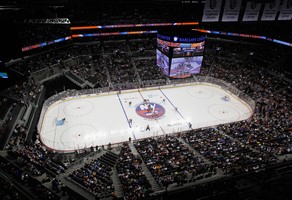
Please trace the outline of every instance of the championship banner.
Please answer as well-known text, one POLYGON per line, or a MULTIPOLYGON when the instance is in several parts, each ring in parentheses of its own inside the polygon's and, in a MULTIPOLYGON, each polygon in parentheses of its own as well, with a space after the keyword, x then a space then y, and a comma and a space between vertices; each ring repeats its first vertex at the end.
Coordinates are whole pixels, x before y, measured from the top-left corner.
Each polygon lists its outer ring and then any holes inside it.
POLYGON ((283 4, 282 5, 281 10, 279 15, 278 20, 291 20, 292 18, 292 0, 284 0, 283 4))
POLYGON ((225 2, 224 11, 222 19, 222 21, 228 22, 226 21, 238 21, 239 11, 240 13, 241 4, 242 0, 226 0, 225 2))
POLYGON ((256 21, 258 20, 261 7, 262 4, 261 3, 251 2, 247 2, 245 12, 243 18, 242 22, 243 21, 256 21))
POLYGON ((279 7, 280 3, 281 0, 275 0, 269 3, 265 3, 265 5, 262 16, 261 17, 261 21, 271 21, 275 20, 279 7))
POLYGON ((203 18, 202 17, 202 22, 217 22, 219 21, 219 17, 221 8, 222 0, 206 0, 205 2, 203 18))

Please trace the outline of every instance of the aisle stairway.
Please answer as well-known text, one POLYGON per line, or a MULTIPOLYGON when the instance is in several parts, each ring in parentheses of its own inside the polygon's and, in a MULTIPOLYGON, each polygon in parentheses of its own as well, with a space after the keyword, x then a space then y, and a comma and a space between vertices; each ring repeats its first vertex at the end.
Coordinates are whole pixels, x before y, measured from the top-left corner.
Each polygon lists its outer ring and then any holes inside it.
POLYGON ((115 169, 114 167, 119 156, 116 154, 110 151, 106 150, 101 150, 100 152, 96 152, 93 156, 87 157, 80 160, 74 165, 71 167, 67 169, 65 173, 59 176, 60 179, 62 183, 66 185, 70 191, 76 193, 80 195, 81 196, 77 198, 88 199, 95 199, 94 194, 86 190, 85 188, 74 181, 68 178, 69 174, 78 169, 79 169, 84 166, 84 164, 96 159, 105 165, 109 166, 113 169, 113 173, 111 177, 112 181, 113 179, 113 184, 115 188, 115 193, 120 195, 117 197, 122 197, 123 193, 119 192, 121 191, 121 186, 120 188, 119 183, 116 182, 117 176, 115 173, 115 169))
MULTIPOLYGON (((161 188, 160 187, 154 178, 144 162, 142 158, 142 163, 141 165, 146 177, 150 183, 152 187, 152 188, 154 191, 155 192, 161 191, 161 188)), ((140 158, 140 155, 137 150, 134 146, 133 143, 129 143, 129 146, 132 152, 135 156, 139 156, 140 158)))

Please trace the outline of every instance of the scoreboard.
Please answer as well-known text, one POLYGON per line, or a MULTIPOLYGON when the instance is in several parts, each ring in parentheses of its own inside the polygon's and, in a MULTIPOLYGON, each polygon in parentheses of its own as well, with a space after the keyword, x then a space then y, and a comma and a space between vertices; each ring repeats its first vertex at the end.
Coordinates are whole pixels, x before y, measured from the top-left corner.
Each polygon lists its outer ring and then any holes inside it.
POLYGON ((168 31, 158 32, 157 37, 157 51, 156 49, 157 66, 161 69, 164 74, 172 78, 184 78, 189 77, 193 74, 200 73, 203 59, 205 43, 206 36, 199 32, 193 31, 176 31, 170 30, 168 31))

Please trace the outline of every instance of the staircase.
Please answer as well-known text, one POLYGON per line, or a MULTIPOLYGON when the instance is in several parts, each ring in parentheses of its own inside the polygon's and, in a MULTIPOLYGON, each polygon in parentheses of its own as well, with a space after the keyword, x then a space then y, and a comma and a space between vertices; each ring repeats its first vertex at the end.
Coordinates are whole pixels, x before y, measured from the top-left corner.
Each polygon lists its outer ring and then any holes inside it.
MULTIPOLYGON (((207 159, 198 152, 190 145, 181 138, 178 138, 178 140, 184 144, 194 155, 202 159, 205 163, 209 164, 213 164, 212 163, 211 161, 207 159)), ((218 174, 224 174, 222 170, 218 168, 217 171, 218 174)))
MULTIPOLYGON (((162 190, 161 189, 160 187, 154 178, 144 162, 142 158, 141 161, 142 159, 142 165, 141 163, 142 169, 144 172, 147 179, 151 185, 153 190, 154 190, 154 193, 162 190)), ((132 152, 135 156, 139 156, 140 158, 140 154, 136 151, 138 150, 134 147, 133 143, 129 143, 129 146, 132 152)))
POLYGON ((103 150, 100 152, 98 152, 92 156, 84 158, 78 161, 77 162, 74 166, 70 167, 65 173, 59 176, 60 179, 70 190, 75 192, 81 195, 79 198, 90 199, 94 200, 94 195, 90 192, 88 191, 82 186, 67 178, 72 172, 84 166, 84 164, 96 159, 101 162, 101 163, 110 167, 113 169, 113 173, 111 177, 113 181, 113 186, 114 184, 116 194, 123 196, 123 193, 120 193, 121 189, 122 188, 117 186, 118 184, 115 179, 118 179, 116 172, 115 174, 115 169, 114 167, 119 156, 116 154, 107 150, 103 150))
POLYGON ((100 162, 111 167, 112 168, 112 172, 111 179, 112 179, 115 190, 116 191, 114 191, 117 197, 118 198, 122 198, 124 194, 123 193, 122 186, 119 179, 117 171, 115 165, 119 157, 117 154, 106 150, 106 153, 104 154, 99 158, 98 159, 100 162))
POLYGON ((99 157, 98 160, 102 163, 111 167, 112 168, 114 167, 116 163, 119 156, 116 154, 110 151, 106 151, 106 153, 99 157))
POLYGON ((111 177, 111 179, 112 179, 115 190, 115 195, 116 193, 117 198, 122 198, 124 195, 122 187, 122 185, 119 179, 118 174, 116 167, 113 168, 113 173, 111 177))
POLYGON ((90 162, 92 160, 94 160, 100 157, 107 152, 103 151, 99 151, 101 152, 95 152, 95 154, 94 155, 89 157, 85 157, 74 162, 75 163, 70 166, 70 168, 69 166, 67 170, 65 170, 65 173, 59 175, 60 179, 62 177, 66 177, 74 171, 78 169, 79 169, 85 165, 83 164, 90 162))

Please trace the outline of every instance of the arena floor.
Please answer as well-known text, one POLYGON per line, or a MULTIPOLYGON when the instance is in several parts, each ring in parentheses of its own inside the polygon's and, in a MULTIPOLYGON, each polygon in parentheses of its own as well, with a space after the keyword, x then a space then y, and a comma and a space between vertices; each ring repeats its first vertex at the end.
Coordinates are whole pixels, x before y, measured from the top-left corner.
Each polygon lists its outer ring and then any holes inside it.
POLYGON ((123 91, 119 94, 115 93, 110 93, 68 98, 61 101, 57 101, 48 108, 44 116, 41 127, 40 136, 41 141, 49 148, 57 151, 68 152, 78 149, 82 149, 86 147, 106 145, 128 141, 130 136, 132 140, 174 133, 187 130, 213 126, 224 123, 239 121, 249 118, 253 112, 247 103, 237 97, 215 85, 209 84, 197 84, 196 83, 173 86, 167 86, 159 88, 150 88, 137 90, 131 90, 123 91), (147 125, 150 125, 147 131, 147 125))

